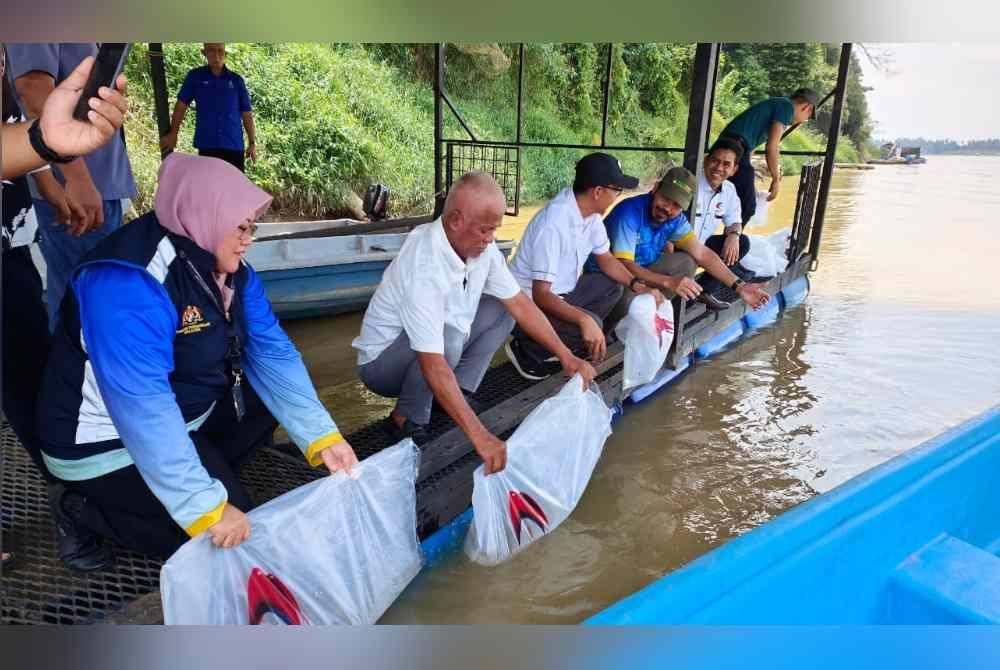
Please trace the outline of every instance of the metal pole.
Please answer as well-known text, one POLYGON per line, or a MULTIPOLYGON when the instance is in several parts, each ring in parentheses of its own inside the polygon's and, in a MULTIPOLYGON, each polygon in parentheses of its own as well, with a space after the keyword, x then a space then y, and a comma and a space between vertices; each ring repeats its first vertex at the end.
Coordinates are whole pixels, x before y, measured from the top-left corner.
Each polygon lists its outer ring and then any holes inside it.
POLYGON ((524 87, 524 71, 526 51, 525 45, 522 41, 519 46, 519 58, 517 104, 516 135, 515 139, 516 147, 516 173, 514 203, 514 216, 519 215, 520 197, 520 192, 522 185, 521 158, 521 144, 523 136, 523 109, 524 87))
POLYGON ((601 138, 601 147, 606 146, 606 138, 609 114, 609 105, 613 58, 613 43, 608 43, 608 53, 605 76, 603 102, 603 116, 601 138))
MULTIPOLYGON (((698 177, 703 170, 703 157, 706 151, 708 130, 711 122, 712 107, 719 54, 719 43, 698 43, 693 68, 692 86, 689 107, 688 125, 685 144, 684 159, 684 166, 698 177)), ((695 212, 696 203, 693 197, 690 212, 695 212)))
MULTIPOLYGON (((684 166, 699 178, 703 170, 703 156, 706 150, 708 130, 710 126, 713 99, 719 56, 719 43, 698 43, 693 64, 692 81, 684 156, 684 166)), ((675 323, 675 334, 668 361, 673 369, 677 368, 682 357, 677 354, 683 340, 686 300, 679 298, 675 323)), ((688 214, 689 220, 693 221, 697 206, 697 188, 695 188, 688 214)))
POLYGON ((819 188, 818 197, 811 234, 809 251, 814 267, 817 261, 828 197, 834 168, 835 154, 838 142, 848 74, 851 61, 852 43, 843 43, 842 48, 827 144, 826 154, 819 188))
POLYGON ((520 145, 522 138, 523 106, 524 80, 524 68, 526 48, 523 42, 519 46, 519 60, 518 79, 517 102, 516 133, 516 137, 515 142, 520 145))
POLYGON ((163 47, 161 43, 148 43, 148 56, 154 95, 154 107, 159 135, 162 139, 170 130, 170 121, 168 107, 168 97, 165 73, 163 47))
MULTIPOLYGON (((713 84, 711 88, 711 96, 709 108, 709 113, 707 122, 705 126, 705 143, 706 149, 710 144, 710 140, 712 116, 712 110, 714 110, 716 88, 715 83, 718 79, 718 71, 721 58, 716 56, 714 70, 712 77, 713 84)), ((719 44, 720 52, 721 55, 721 44, 719 44)))
POLYGON ((444 88, 444 48, 442 43, 436 43, 434 47, 435 51, 434 102, 434 190, 435 204, 433 214, 435 218, 440 215, 443 208, 445 195, 443 191, 443 170, 442 157, 443 117, 442 96, 444 88))

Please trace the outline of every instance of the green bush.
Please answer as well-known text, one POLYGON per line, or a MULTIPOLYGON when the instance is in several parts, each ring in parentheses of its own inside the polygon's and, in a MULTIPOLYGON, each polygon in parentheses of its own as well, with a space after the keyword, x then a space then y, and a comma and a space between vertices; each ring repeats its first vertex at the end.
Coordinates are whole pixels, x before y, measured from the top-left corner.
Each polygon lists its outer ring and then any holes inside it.
MULTIPOLYGON (((234 43, 227 45, 229 68, 245 77, 254 108, 259 161, 248 165, 248 175, 276 197, 272 213, 285 217, 331 217, 348 213, 348 204, 372 182, 382 181, 392 188, 391 214, 427 213, 433 201, 433 45, 234 43)), ((684 142, 694 45, 616 44, 607 141, 613 145, 680 147, 684 142)), ((600 144, 603 91, 607 52, 604 44, 532 44, 527 47, 523 134, 524 140, 573 144, 600 144)), ((518 45, 489 45, 449 45, 446 50, 446 89, 477 138, 504 141, 515 139, 518 45)), ((826 86, 832 73, 819 45, 740 46, 723 53, 713 121, 716 131, 757 97, 752 91, 800 80, 826 86)), ((136 43, 127 67, 132 109, 126 129, 126 140, 140 192, 135 204, 139 213, 150 208, 160 159, 146 46, 136 43)), ((584 150, 525 148, 522 154, 522 203, 545 200, 572 181, 573 165, 584 150)), ((164 49, 170 112, 186 72, 204 63, 199 44, 167 44, 164 49)), ((654 178, 671 162, 681 162, 680 153, 615 151, 627 171, 646 179, 654 178)), ((808 127, 797 131, 782 144, 786 150, 823 150, 826 140, 808 127)), ((191 110, 179 136, 178 150, 191 152, 195 112, 191 110)), ((446 108, 445 137, 467 139, 465 131, 446 108)), ((858 161, 857 150, 849 141, 841 141, 837 160, 858 161)), ((786 156, 781 160, 786 174, 795 172, 806 159, 786 156)))

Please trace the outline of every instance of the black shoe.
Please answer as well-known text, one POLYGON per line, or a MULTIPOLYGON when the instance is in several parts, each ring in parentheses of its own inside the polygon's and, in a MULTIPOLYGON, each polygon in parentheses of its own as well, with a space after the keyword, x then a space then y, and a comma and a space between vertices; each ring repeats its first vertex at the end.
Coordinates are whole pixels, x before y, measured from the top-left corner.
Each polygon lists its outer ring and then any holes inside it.
POLYGON ((390 414, 383 422, 383 427, 393 443, 394 444, 407 438, 411 438, 416 445, 421 446, 429 441, 430 438, 426 430, 426 426, 415 423, 408 419, 405 419, 402 427, 397 426, 390 414))
POLYGON ((556 359, 552 358, 542 361, 538 361, 521 347, 519 340, 513 338, 504 346, 508 358, 522 377, 529 380, 536 381, 545 379, 563 369, 556 359))
POLYGON ((727 309, 731 306, 729 302, 722 301, 705 291, 701 292, 696 299, 696 300, 706 305, 706 308, 711 311, 722 311, 727 309))
POLYGON ((63 564, 75 571, 89 572, 107 569, 113 565, 114 559, 112 552, 102 544, 100 536, 81 525, 79 521, 86 499, 80 494, 66 490, 61 484, 51 484, 49 488, 49 502, 57 532, 58 555, 63 564))

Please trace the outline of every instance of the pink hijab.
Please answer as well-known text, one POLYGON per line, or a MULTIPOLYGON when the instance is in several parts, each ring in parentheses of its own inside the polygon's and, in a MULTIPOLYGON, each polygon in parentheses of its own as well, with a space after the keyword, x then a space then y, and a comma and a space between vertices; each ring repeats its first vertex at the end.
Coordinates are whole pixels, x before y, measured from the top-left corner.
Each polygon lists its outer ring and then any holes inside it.
MULTIPOLYGON (((220 159, 173 152, 165 158, 160 168, 154 208, 158 220, 167 230, 191 240, 204 250, 213 254, 224 237, 248 219, 255 221, 267 210, 273 197, 255 185, 235 167, 220 159)), ((215 279, 221 291, 227 312, 234 292, 225 285, 226 275, 214 272, 215 279)))

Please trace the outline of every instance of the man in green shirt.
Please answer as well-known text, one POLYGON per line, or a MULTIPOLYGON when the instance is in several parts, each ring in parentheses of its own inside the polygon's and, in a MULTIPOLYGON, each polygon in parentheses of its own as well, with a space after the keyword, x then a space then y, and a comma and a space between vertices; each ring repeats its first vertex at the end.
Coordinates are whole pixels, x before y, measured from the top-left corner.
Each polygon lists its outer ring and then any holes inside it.
POLYGON ((777 197, 780 186, 780 141, 785 128, 792 124, 801 124, 813 116, 818 100, 816 92, 808 88, 800 88, 787 97, 773 97, 754 104, 736 117, 725 127, 720 135, 731 137, 742 144, 743 152, 738 169, 729 179, 735 185, 741 202, 742 220, 744 227, 756 211, 756 195, 754 181, 754 171, 750 159, 753 150, 766 141, 766 163, 772 177, 767 200, 772 201, 777 197))

